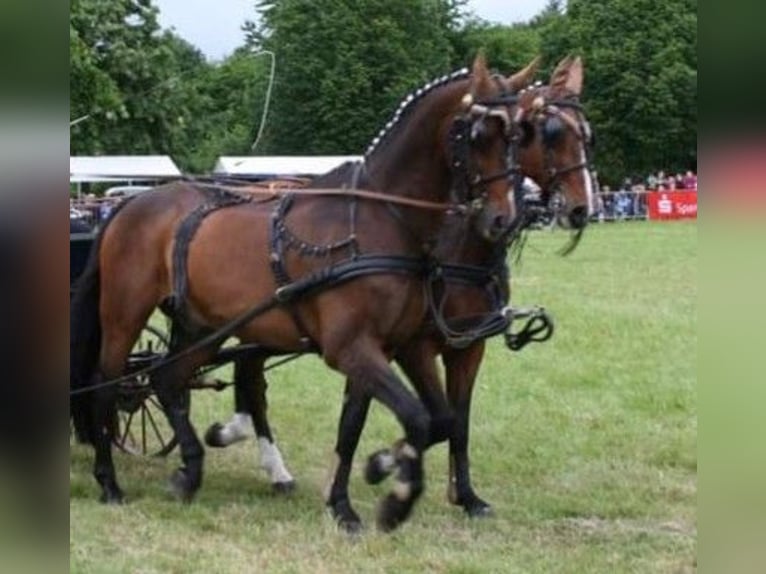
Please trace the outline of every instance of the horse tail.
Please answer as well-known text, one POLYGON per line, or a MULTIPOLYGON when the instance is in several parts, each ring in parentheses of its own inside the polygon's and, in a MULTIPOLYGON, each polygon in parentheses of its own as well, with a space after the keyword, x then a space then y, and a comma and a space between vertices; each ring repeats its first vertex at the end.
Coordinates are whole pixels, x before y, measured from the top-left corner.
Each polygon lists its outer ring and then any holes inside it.
POLYGON ((92 383, 97 370, 99 360, 102 334, 100 316, 100 252, 103 237, 108 226, 128 200, 125 200, 115 208, 96 235, 84 271, 76 281, 70 306, 70 394, 70 413, 74 426, 76 437, 79 442, 88 443, 92 442, 92 408, 95 392, 81 392, 92 383))

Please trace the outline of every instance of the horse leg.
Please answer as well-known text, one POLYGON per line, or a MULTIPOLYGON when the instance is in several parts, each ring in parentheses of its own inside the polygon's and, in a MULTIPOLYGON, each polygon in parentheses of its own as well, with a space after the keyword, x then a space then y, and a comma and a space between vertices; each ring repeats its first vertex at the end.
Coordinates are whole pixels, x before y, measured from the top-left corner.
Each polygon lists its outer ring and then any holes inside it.
POLYGON ((260 458, 260 466, 268 475, 275 493, 290 493, 295 487, 295 480, 285 466, 281 453, 274 440, 267 416, 267 409, 268 405, 266 396, 267 384, 264 374, 264 357, 250 358, 246 357, 237 361, 235 365, 235 391, 242 402, 243 408, 252 413, 252 420, 256 435, 260 458))
MULTIPOLYGON (((450 438, 454 422, 454 417, 445 395, 435 360, 439 350, 431 339, 422 339, 407 346, 397 353, 396 360, 413 385, 421 400, 427 409, 431 418, 426 449, 450 438)), ((365 471, 365 480, 371 484, 377 484, 387 477, 394 469, 394 455, 392 449, 386 448, 369 455, 365 471)))
MULTIPOLYGON (((112 455, 112 447, 117 428, 117 404, 118 387, 110 386, 93 391, 93 398, 90 403, 92 424, 90 432, 90 437, 95 452, 94 477, 102 489, 101 502, 117 505, 123 501, 123 494, 117 482, 112 455)), ((133 345, 149 313, 148 312, 129 317, 124 315, 114 316, 114 321, 105 321, 101 342, 100 365, 97 373, 93 378, 93 383, 98 384, 118 377, 124 373, 126 362, 133 345)))
POLYGON ((449 447, 449 467, 448 498, 451 503, 461 506, 470 517, 478 517, 491 515, 492 507, 476 495, 471 483, 468 452, 470 407, 473 387, 485 349, 485 341, 480 341, 464 349, 446 351, 443 356, 447 377, 447 393, 455 414, 455 424, 449 447))
MULTIPOLYGON (((92 427, 90 433, 90 441, 94 449, 95 457, 93 472, 94 477, 101 488, 100 502, 108 504, 122 504, 124 496, 122 491, 118 484, 112 456, 112 446, 115 434, 115 429, 117 392, 115 388, 106 388, 93 391, 93 399, 90 404, 92 427)), ((94 385, 114 377, 105 376, 100 372, 91 379, 94 385)))
MULTIPOLYGON (((201 485, 204 459, 204 450, 189 417, 190 403, 186 385, 193 375, 196 368, 209 362, 214 357, 217 347, 207 347, 181 359, 159 370, 152 379, 153 388, 179 443, 183 465, 173 473, 170 480, 171 490, 181 501, 190 502, 201 485)), ((173 334, 170 356, 197 340, 202 333, 198 331, 180 329, 173 334)))
POLYGON ((211 447, 224 448, 246 439, 250 436, 250 429, 254 422, 252 415, 253 409, 252 402, 248 397, 248 392, 245 388, 248 369, 246 365, 249 358, 245 357, 235 360, 234 365, 234 412, 232 418, 225 423, 214 422, 207 430, 204 436, 205 444, 211 447))
POLYGON ((336 464, 333 475, 325 496, 326 504, 330 512, 341 528, 350 533, 358 532, 362 527, 362 521, 351 505, 348 489, 349 478, 352 466, 353 455, 358 445, 362 430, 366 420, 371 400, 369 394, 362 392, 360 387, 353 385, 351 381, 347 379, 344 394, 344 400, 338 427, 337 439, 335 448, 336 458, 336 464))
MULTIPOLYGON (((423 453, 428 440, 429 428, 429 416, 422 403, 411 394, 390 366, 381 350, 360 340, 344 348, 337 358, 337 368, 351 379, 353 385, 361 385, 360 392, 367 393, 381 402, 393 412, 405 431, 405 440, 395 451, 397 472, 393 489, 380 503, 377 518, 378 527, 385 532, 391 531, 407 519, 424 488, 423 453)), ((333 354, 327 354, 329 364, 333 364, 333 354)))
POLYGON ((250 424, 254 426, 259 452, 260 466, 268 475, 275 493, 289 493, 295 488, 295 480, 285 465, 280 450, 276 444, 267 417, 267 404, 266 392, 268 386, 264 376, 264 356, 243 356, 234 361, 234 382, 235 412, 231 420, 225 424, 213 423, 206 432, 204 439, 207 446, 224 448, 236 442, 246 439, 250 434, 250 424))

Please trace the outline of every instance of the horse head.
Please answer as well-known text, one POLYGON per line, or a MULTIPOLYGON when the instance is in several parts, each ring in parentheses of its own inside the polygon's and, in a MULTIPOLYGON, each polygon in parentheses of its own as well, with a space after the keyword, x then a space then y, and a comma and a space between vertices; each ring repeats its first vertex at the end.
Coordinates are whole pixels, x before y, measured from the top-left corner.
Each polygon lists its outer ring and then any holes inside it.
POLYGON ((369 175, 378 187, 393 193, 400 193, 459 204, 471 218, 475 230, 488 241, 497 241, 504 237, 516 213, 514 202, 508 201, 512 123, 507 102, 503 100, 507 87, 504 82, 497 82, 490 73, 483 56, 479 54, 474 61, 471 70, 462 70, 428 83, 404 100, 392 119, 371 144, 365 155, 369 175))
POLYGON ((536 85, 519 93, 519 104, 514 114, 514 121, 520 131, 518 147, 518 161, 526 175, 537 181, 543 191, 543 199, 547 204, 555 192, 562 199, 557 214, 558 223, 564 227, 582 231, 587 224, 592 211, 593 185, 590 170, 589 153, 593 139, 591 130, 579 100, 583 82, 583 65, 581 59, 569 56, 563 59, 556 67, 547 86, 536 85))

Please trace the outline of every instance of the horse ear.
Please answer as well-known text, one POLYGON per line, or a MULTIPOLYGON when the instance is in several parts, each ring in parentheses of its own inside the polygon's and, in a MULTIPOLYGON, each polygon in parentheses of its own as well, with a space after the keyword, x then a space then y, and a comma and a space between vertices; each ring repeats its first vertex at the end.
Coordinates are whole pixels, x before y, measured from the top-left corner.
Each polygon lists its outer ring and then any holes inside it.
POLYGON ((578 96, 581 94, 583 82, 583 65, 581 57, 577 56, 574 60, 568 70, 568 75, 565 86, 568 91, 578 96))
POLYGON ((552 73, 549 83, 552 89, 556 91, 563 91, 566 87, 567 81, 569 77, 569 70, 573 63, 573 58, 570 54, 560 61, 552 73))
POLYGON ((539 68, 541 61, 541 56, 536 56, 525 68, 507 78, 508 87, 511 92, 517 92, 531 84, 533 79, 539 68))
POLYGON ((570 55, 563 59, 557 66, 551 76, 550 84, 552 89, 557 92, 564 92, 578 96, 581 94, 583 82, 583 66, 582 59, 578 56, 576 58, 570 55))
POLYGON ((471 92, 475 95, 491 89, 491 79, 490 75, 483 52, 479 52, 474 61, 472 67, 471 92))

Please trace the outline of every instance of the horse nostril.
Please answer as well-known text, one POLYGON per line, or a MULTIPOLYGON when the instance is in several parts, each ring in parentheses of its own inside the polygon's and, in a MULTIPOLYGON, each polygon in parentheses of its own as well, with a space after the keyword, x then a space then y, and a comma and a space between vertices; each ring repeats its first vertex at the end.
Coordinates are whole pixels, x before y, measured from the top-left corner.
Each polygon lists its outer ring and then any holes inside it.
POLYGON ((584 228, 587 224, 588 220, 588 212, 587 207, 583 206, 577 206, 572 209, 569 214, 569 221, 571 226, 576 229, 580 229, 584 228))
POLYGON ((492 227, 494 231, 500 232, 504 231, 508 227, 509 223, 509 218, 504 215, 498 215, 494 218, 492 227))

